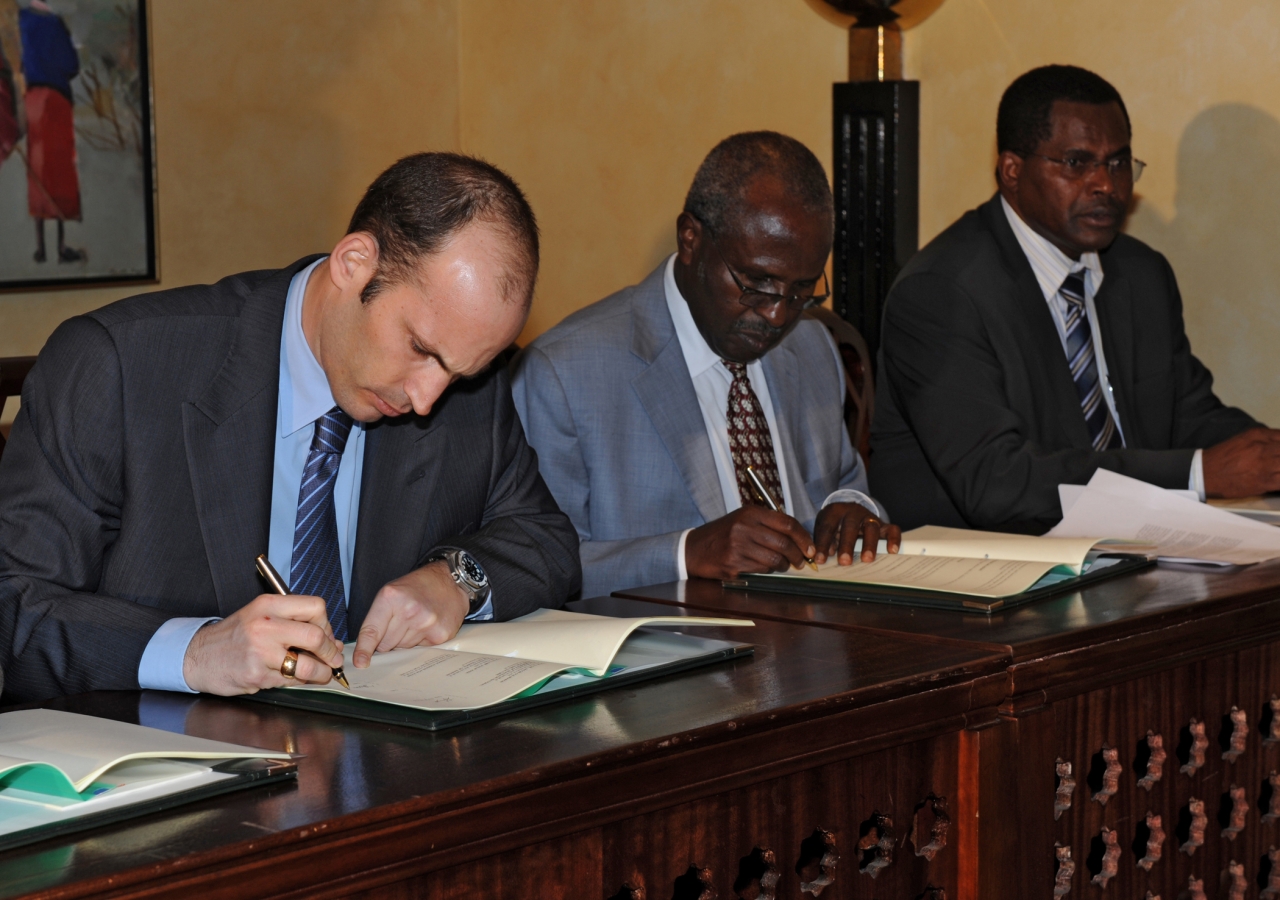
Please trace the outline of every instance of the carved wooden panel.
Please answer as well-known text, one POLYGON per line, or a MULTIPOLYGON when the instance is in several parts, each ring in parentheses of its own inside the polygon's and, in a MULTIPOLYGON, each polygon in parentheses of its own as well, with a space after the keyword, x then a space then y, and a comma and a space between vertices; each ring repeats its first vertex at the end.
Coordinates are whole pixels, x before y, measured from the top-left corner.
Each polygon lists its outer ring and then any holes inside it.
POLYGON ((1228 886, 1227 900, 1245 900, 1248 884, 1245 874, 1245 869, 1243 865, 1232 859, 1228 864, 1227 874, 1228 886))
POLYGON ((756 846, 751 853, 740 861, 738 876, 733 885, 734 894, 741 900, 776 900, 776 888, 780 875, 774 851, 756 846))
POLYGON ((1180 770, 1185 775, 1192 776, 1205 764, 1205 756, 1208 746, 1208 741, 1205 723, 1193 717, 1190 721, 1187 731, 1189 738, 1187 760, 1180 770))
POLYGON ((1233 763, 1244 753, 1247 747, 1248 730, 1247 715, 1243 709, 1233 706, 1228 716, 1230 731, 1227 738, 1228 746, 1223 753, 1223 758, 1226 762, 1233 763))
POLYGON ((718 894, 714 887, 714 876, 709 868, 692 864, 684 873, 675 879, 671 900, 717 900, 718 894))
POLYGON ((892 817, 884 814, 876 810, 860 829, 861 835, 856 846, 861 855, 859 871, 873 878, 877 877, 881 870, 892 864, 895 839, 892 817))
POLYGON ((917 855, 931 861, 946 845, 951 821, 946 809, 946 799, 931 794, 917 806, 913 819, 910 839, 917 855))
MULTIPOLYGON (((1280 697, 1280 644, 1270 644, 1168 667, 1132 680, 1050 702, 1008 721, 1017 741, 1000 763, 1027 773, 1015 798, 1027 798, 1013 808, 1010 840, 1019 842, 1025 864, 1037 873, 1023 884, 983 891, 982 900, 1044 896, 1143 898, 1148 894, 1164 898, 1229 897, 1232 860, 1242 868, 1250 900, 1275 881, 1269 900, 1280 900, 1280 867, 1268 861, 1268 847, 1280 845, 1280 742, 1263 740, 1273 729, 1272 697, 1280 697), (1064 776, 1084 772, 1093 802, 1082 803, 1063 787, 1064 776), (1103 843, 1104 828, 1116 833, 1119 856, 1115 875, 1098 879, 1111 846, 1103 843), (1073 848, 1067 875, 1053 848, 1073 848), (1114 779, 1115 767, 1101 748, 1116 749, 1122 770, 1114 779)), ((991 819, 984 806, 983 825, 991 819)))
POLYGON ((1269 701, 1269 709, 1270 717, 1268 725, 1268 735, 1264 740, 1264 744, 1280 743, 1280 696, 1273 694, 1269 701))
POLYGON ((1193 855, 1197 849, 1203 846, 1208 819, 1205 813, 1205 805, 1203 800, 1192 797, 1185 808, 1182 818, 1186 823, 1186 837, 1179 849, 1189 855, 1193 855))
POLYGON ((1188 876, 1185 896, 1186 900, 1207 900, 1204 890, 1204 880, 1193 876, 1188 876))
POLYGON ((1070 893, 1073 878, 1075 871, 1075 863, 1072 858, 1072 850, 1070 846, 1059 846, 1055 847, 1055 856, 1057 864, 1053 892, 1053 897, 1057 898, 1064 897, 1070 893))
POLYGON ((1163 855, 1163 845, 1166 835, 1163 828, 1163 820, 1161 815, 1148 812, 1145 817, 1144 822, 1146 832, 1145 836, 1140 836, 1140 842, 1145 853, 1139 860, 1137 865, 1150 873, 1153 866, 1161 860, 1163 855))
POLYGON ((960 783, 960 773, 972 736, 958 733, 833 762, 704 798, 683 801, 675 796, 670 807, 602 827, 604 868, 603 889, 586 897, 611 898, 623 884, 642 878, 649 900, 666 900, 674 895, 677 878, 687 875, 691 862, 709 872, 710 886, 722 900, 780 898, 836 900, 914 900, 932 886, 959 900, 977 896, 961 889, 961 862, 967 836, 966 823, 975 821, 973 782, 960 783), (914 849, 934 843, 932 858, 907 851, 905 830, 915 825, 914 849))
POLYGON ((1119 760, 1119 752, 1117 748, 1104 745, 1095 761, 1094 770, 1091 774, 1091 786, 1094 790, 1092 799, 1105 806, 1110 799, 1119 790, 1119 781, 1123 768, 1119 760))
POLYGON ((835 836, 830 832, 818 828, 801 845, 801 854, 795 868, 800 881, 800 893, 816 897, 834 882, 836 868, 840 859, 836 845, 835 836))
POLYGON ((1072 805, 1076 782, 1072 774, 1072 763, 1065 762, 1060 758, 1055 761, 1055 771, 1057 782, 1055 787, 1054 814, 1055 821, 1061 818, 1062 813, 1070 809, 1072 805))
POLYGON ((1168 754, 1164 748, 1162 735, 1148 730, 1146 737, 1146 752, 1145 773, 1137 782, 1138 786, 1149 792, 1154 785, 1161 780, 1163 773, 1163 767, 1168 754))
POLYGON ((1244 788, 1234 785, 1230 786, 1227 798, 1230 804, 1229 809, 1224 806, 1224 811, 1227 815, 1228 819, 1227 825, 1222 829, 1222 836, 1229 841, 1235 841, 1237 835, 1244 830, 1250 805, 1244 788))
POLYGON ((1109 883, 1118 873, 1120 853, 1119 838, 1118 832, 1104 826, 1100 834, 1102 854, 1100 861, 1100 870, 1091 878, 1091 883, 1105 889, 1109 883))
POLYGON ((1280 852, 1274 845, 1267 850, 1267 861, 1270 867, 1267 875, 1266 886, 1260 893, 1260 900, 1280 900, 1280 852))

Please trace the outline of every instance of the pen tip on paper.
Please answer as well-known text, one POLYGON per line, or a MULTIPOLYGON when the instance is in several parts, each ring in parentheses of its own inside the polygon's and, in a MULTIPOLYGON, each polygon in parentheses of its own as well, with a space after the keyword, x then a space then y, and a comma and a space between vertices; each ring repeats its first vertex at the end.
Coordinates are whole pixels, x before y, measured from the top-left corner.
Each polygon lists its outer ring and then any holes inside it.
POLYGON ((350 685, 342 669, 341 668, 334 670, 333 677, 346 689, 350 690, 350 685))
POLYGON ((812 570, 816 572, 819 571, 819 568, 815 561, 810 559, 806 562, 812 570))

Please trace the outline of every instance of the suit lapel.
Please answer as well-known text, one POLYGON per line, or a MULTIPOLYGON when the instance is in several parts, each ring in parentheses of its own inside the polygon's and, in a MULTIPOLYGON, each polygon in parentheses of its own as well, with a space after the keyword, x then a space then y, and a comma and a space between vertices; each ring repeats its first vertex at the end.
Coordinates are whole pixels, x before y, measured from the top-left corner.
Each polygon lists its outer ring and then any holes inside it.
POLYGON ((424 420, 414 416, 380 421, 368 429, 362 471, 356 546, 353 560, 348 615, 350 633, 359 629, 378 591, 384 584, 412 570, 420 561, 424 533, 431 534, 434 530, 406 520, 409 514, 432 517, 436 494, 443 480, 441 471, 448 452, 442 439, 447 432, 437 432, 442 418, 434 414, 424 420))
POLYGON ((799 432, 800 422, 794 413, 802 404, 799 388, 801 381, 799 362, 795 354, 785 343, 763 356, 762 363, 778 433, 779 446, 774 449, 779 460, 785 460, 791 503, 788 513, 798 521, 805 522, 816 516, 816 510, 807 490, 806 477, 809 473, 801 471, 802 461, 795 449, 804 444, 805 436, 799 432))
POLYGON ((632 388, 674 462, 699 512, 707 523, 724 516, 726 511, 715 463, 698 400, 666 302, 663 282, 665 262, 639 285, 633 305, 633 353, 648 365, 632 379, 632 388))
POLYGON ((1008 305, 1002 310, 1001 317, 1018 332, 1017 342, 1024 350, 1023 358, 1029 372, 1040 376, 1032 381, 1033 388, 1038 383, 1049 395, 1047 409, 1076 410, 1078 415, 1059 416, 1054 424, 1062 428, 1072 447, 1091 447, 1087 428, 1054 318, 1040 285, 1009 223, 998 194, 981 208, 985 222, 996 237, 1007 272, 1015 282, 1015 291, 1008 295, 1008 305))
POLYGON ((236 339, 226 361, 203 394, 194 402, 185 403, 182 411, 186 456, 204 541, 220 611, 224 616, 238 609, 263 590, 254 569, 254 559, 268 548, 278 392, 280 345, 285 302, 291 277, 310 260, 305 260, 270 277, 246 298, 239 319, 236 339))

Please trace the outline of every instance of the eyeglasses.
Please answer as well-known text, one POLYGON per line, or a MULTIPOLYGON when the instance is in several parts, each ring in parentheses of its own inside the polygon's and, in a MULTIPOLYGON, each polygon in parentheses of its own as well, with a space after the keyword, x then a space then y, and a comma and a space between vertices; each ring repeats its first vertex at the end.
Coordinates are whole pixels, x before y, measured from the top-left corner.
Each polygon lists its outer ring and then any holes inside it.
POLYGON ((708 230, 704 229, 704 233, 724 265, 741 294, 738 301, 743 305, 752 309, 766 308, 783 301, 790 311, 801 311, 809 309, 824 302, 830 295, 830 286, 824 269, 822 277, 825 290, 822 294, 814 293, 807 296, 800 294, 787 295, 775 292, 759 290, 745 286, 729 264, 708 230))
POLYGON ((1073 180, 1082 180, 1098 168, 1105 167, 1110 177, 1116 180, 1129 180, 1132 184, 1138 181, 1147 164, 1140 160, 1127 156, 1104 160, 1074 158, 1060 159, 1032 153, 1026 155, 1037 157, 1060 165, 1067 176, 1073 180))

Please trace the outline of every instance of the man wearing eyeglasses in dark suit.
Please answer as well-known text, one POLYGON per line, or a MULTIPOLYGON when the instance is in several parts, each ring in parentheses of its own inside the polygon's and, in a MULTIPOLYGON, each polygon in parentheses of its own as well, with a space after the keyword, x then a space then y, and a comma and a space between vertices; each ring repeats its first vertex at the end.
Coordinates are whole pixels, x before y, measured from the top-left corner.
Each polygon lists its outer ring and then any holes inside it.
POLYGON ((822 166, 805 146, 778 133, 735 134, 714 148, 699 169, 677 222, 677 251, 643 281, 578 312, 536 340, 512 365, 515 402, 546 483, 579 532, 585 596, 689 577, 731 578, 742 572, 777 571, 833 556, 842 564, 852 563, 855 540, 864 536, 870 560, 882 535, 896 551, 899 533, 867 493, 865 472, 842 424, 844 382, 837 350, 824 328, 801 314, 828 296, 824 269, 833 238, 833 198, 822 166), (746 467, 752 466, 783 511, 772 511, 751 483, 746 467))
POLYGON ((1129 115, 1118 92, 1101 77, 1075 66, 1046 66, 1024 74, 1005 91, 997 116, 998 194, 937 237, 903 269, 885 305, 873 443, 873 488, 905 527, 929 523, 1041 534, 1061 519, 1058 484, 1084 484, 1101 467, 1166 488, 1190 489, 1204 496, 1238 497, 1280 489, 1280 432, 1266 429, 1241 410, 1225 406, 1213 393, 1211 374, 1190 351, 1175 277, 1164 256, 1120 230, 1144 163, 1132 157, 1129 115))

